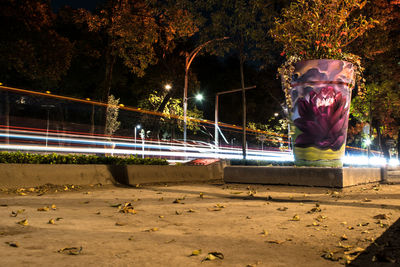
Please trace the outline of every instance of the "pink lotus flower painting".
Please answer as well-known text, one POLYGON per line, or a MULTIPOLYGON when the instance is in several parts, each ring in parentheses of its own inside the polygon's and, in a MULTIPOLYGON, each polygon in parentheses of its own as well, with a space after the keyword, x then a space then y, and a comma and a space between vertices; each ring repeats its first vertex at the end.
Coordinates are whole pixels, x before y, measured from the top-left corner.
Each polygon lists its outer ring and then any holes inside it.
POLYGON ((296 65, 290 91, 293 105, 291 112, 291 119, 296 129, 293 138, 294 146, 295 165, 341 167, 342 163, 341 159, 344 155, 348 124, 351 93, 351 89, 354 83, 353 76, 353 67, 351 63, 338 60, 311 60, 298 62, 296 65))
POLYGON ((339 150, 345 142, 348 118, 348 105, 346 105, 346 98, 342 96, 341 92, 336 93, 333 87, 323 87, 318 94, 313 91, 309 93, 309 98, 308 102, 305 98, 298 99, 298 110, 300 117, 294 120, 294 124, 303 132, 296 138, 295 146, 304 147, 314 146, 321 149, 326 149, 339 150))

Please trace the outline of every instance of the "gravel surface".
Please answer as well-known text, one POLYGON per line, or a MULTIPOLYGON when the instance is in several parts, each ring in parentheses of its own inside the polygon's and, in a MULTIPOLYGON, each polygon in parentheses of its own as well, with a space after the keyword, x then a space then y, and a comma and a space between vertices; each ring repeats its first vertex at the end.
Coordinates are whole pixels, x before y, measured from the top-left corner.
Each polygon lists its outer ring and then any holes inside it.
POLYGON ((48 185, 37 188, 25 188, 0 192, 0 266, 244 266, 338 266, 343 265, 366 266, 400 266, 400 222, 400 185, 378 185, 372 184, 339 190, 307 187, 228 184, 175 184, 171 185, 152 185, 135 187, 105 186, 97 185, 80 187, 71 185, 59 186, 48 185))

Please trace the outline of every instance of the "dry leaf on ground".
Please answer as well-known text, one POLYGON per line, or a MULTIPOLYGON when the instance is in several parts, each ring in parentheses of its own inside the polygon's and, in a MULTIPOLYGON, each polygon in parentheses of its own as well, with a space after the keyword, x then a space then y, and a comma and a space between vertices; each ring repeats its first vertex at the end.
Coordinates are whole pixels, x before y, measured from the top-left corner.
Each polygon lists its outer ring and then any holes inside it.
POLYGON ((37 211, 49 211, 49 207, 47 205, 46 207, 38 208, 37 211))
POLYGON ((27 226, 29 224, 27 219, 23 219, 25 220, 22 220, 16 223, 24 226, 27 226))
POLYGON ((11 217, 15 217, 19 214, 23 213, 25 210, 26 209, 20 209, 22 210, 12 211, 10 215, 11 217))
POLYGON ((380 220, 384 219, 388 219, 388 216, 385 214, 379 214, 372 217, 375 219, 382 219, 380 220))
POLYGON ((65 253, 69 255, 77 255, 81 254, 82 250, 83 250, 82 246, 79 248, 75 247, 63 248, 57 251, 57 252, 61 253, 65 253))
POLYGON ((122 206, 121 204, 118 208, 119 208, 119 212, 123 213, 136 214, 136 210, 135 212, 134 208, 130 202, 124 202, 126 203, 122 206))
POLYGON ((202 251, 203 250, 200 249, 192 251, 191 255, 188 256, 197 256, 201 254, 202 251))
POLYGON ((280 207, 276 209, 279 211, 285 211, 289 208, 287 207, 280 207))
POLYGON ((300 219, 299 214, 298 216, 297 214, 293 216, 291 220, 290 218, 290 221, 300 221, 300 219))
POLYGON ((201 261, 207 261, 207 260, 211 261, 216 259, 220 259, 222 260, 224 259, 224 255, 220 252, 209 252, 206 258, 205 258, 201 261))
POLYGON ((19 247, 19 244, 18 243, 13 241, 8 241, 10 242, 4 242, 7 244, 12 247, 17 247, 15 248, 19 247))

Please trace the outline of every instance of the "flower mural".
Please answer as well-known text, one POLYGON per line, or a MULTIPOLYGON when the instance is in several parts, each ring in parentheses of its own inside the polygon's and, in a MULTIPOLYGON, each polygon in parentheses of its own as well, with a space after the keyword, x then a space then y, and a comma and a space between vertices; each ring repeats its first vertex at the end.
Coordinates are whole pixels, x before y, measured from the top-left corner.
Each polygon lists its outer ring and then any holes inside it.
POLYGON ((319 92, 311 91, 307 98, 303 97, 298 99, 297 104, 298 112, 300 117, 294 120, 294 123, 301 132, 297 137, 294 144, 298 147, 315 147, 321 149, 331 149, 335 151, 339 150, 345 144, 348 120, 348 107, 346 96, 343 96, 339 90, 337 93, 333 87, 328 86, 320 89, 319 92))

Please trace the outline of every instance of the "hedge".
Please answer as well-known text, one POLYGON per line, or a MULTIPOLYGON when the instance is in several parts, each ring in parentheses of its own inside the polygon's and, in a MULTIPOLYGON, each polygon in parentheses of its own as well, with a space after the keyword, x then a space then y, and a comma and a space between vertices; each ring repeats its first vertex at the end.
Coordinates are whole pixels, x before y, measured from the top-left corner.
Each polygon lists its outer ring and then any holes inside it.
POLYGON ((38 154, 15 152, 0 152, 0 163, 13 163, 36 164, 94 164, 117 165, 168 165, 168 161, 164 159, 152 158, 139 158, 135 156, 123 157, 106 156, 84 155, 79 155, 73 154, 63 155, 52 153, 54 154, 38 154))

